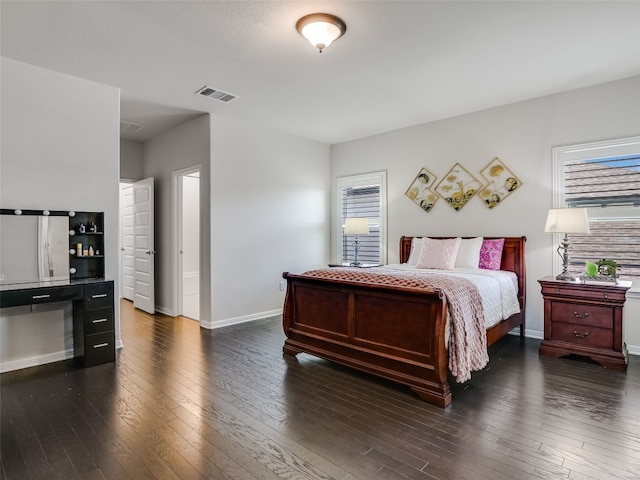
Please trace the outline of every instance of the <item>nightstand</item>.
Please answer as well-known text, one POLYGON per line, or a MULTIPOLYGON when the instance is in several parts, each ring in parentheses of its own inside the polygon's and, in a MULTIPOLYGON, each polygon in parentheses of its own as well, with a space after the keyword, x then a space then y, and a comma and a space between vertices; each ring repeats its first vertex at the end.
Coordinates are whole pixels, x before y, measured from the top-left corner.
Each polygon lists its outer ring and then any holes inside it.
POLYGON ((627 349, 622 340, 622 328, 623 308, 631 282, 621 281, 614 283, 586 283, 556 280, 552 277, 546 277, 539 280, 544 301, 544 337, 539 350, 540 355, 559 357, 574 354, 588 357, 606 367, 623 370, 627 369, 627 349))
POLYGON ((336 264, 332 263, 328 264, 328 267, 346 267, 363 268, 367 268, 378 267, 382 266, 381 264, 361 263, 357 265, 354 265, 348 262, 345 262, 340 264, 336 264))

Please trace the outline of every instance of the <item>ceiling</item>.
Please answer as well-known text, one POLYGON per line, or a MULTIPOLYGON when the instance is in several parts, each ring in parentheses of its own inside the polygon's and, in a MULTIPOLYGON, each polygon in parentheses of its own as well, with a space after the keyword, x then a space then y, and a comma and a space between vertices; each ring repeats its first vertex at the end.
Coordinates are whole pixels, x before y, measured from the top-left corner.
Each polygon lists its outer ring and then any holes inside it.
POLYGON ((332 144, 409 126, 640 74, 640 1, 296 1, 9 1, 1 0, 1 55, 122 89, 121 120, 142 124, 144 128, 125 137, 141 141, 205 112, 267 126, 292 135, 332 144), (320 54, 295 30, 295 22, 305 14, 324 11, 341 17, 347 24, 347 33, 320 54), (227 104, 193 93, 206 85, 238 96, 227 104))

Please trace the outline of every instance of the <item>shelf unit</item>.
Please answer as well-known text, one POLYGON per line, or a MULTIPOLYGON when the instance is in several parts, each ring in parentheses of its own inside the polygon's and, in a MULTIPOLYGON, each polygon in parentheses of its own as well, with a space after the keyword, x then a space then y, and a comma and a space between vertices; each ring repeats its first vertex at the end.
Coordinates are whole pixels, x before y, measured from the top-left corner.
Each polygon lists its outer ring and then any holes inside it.
POLYGON ((69 238, 70 274, 70 279, 95 278, 104 278, 105 274, 104 247, 104 212, 75 212, 74 216, 69 218, 70 222, 69 238), (94 255, 87 254, 91 247, 94 255), (82 245, 82 251, 79 252, 78 245, 82 245), (95 225, 95 232, 90 227, 91 225, 95 225))

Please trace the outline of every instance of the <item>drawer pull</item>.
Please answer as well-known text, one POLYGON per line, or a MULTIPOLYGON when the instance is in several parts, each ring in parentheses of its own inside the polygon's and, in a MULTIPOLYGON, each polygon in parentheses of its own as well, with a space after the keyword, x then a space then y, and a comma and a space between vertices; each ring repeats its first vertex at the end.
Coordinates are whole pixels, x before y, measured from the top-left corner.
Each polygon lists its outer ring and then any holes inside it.
POLYGON ((558 294, 560 293, 560 289, 558 288, 557 287, 555 293, 558 294))
POLYGON ((97 344, 92 347, 95 349, 105 347, 109 345, 109 343, 100 343, 102 344, 97 344))
POLYGON ((603 297, 606 299, 608 299, 608 292, 604 292, 603 297))
POLYGON ((104 294, 100 294, 92 295, 91 299, 102 298, 107 297, 108 294, 106 293, 102 293, 104 294))
POLYGON ((103 319, 96 319, 92 321, 93 324, 102 323, 107 321, 109 319, 105 318, 101 318, 103 319))
POLYGON ((583 314, 578 314, 578 313, 574 311, 574 316, 577 318, 587 318, 589 315, 589 313, 587 312, 583 314))
POLYGON ((52 295, 48 294, 45 294, 41 295, 35 295, 31 298, 35 299, 33 300, 40 299, 48 298, 52 295))
POLYGON ((579 333, 576 331, 574 331, 574 336, 578 338, 585 338, 589 336, 589 334, 588 332, 582 333, 584 334, 579 333))

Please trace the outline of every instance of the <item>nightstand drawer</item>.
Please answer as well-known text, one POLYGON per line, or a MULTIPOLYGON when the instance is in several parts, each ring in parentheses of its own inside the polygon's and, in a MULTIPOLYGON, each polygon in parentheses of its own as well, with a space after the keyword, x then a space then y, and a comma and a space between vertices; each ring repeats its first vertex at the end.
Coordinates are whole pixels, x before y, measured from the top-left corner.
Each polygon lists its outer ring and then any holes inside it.
POLYGON ((552 322, 564 322, 579 325, 600 327, 610 329, 613 327, 613 322, 614 310, 610 307, 596 306, 588 304, 584 304, 563 302, 558 302, 554 301, 551 305, 551 318, 552 322))
POLYGON ((560 322, 553 322, 552 327, 552 339, 556 341, 563 341, 581 345, 585 345, 595 347, 607 348, 609 349, 613 347, 613 333, 611 329, 607 329, 590 326, 579 325, 560 322))
POLYGON ((578 300, 583 299, 599 301, 619 303, 624 303, 626 294, 626 288, 617 288, 616 284, 608 285, 586 285, 579 283, 554 282, 550 283, 543 283, 541 286, 543 297, 554 297, 573 298, 578 300))

